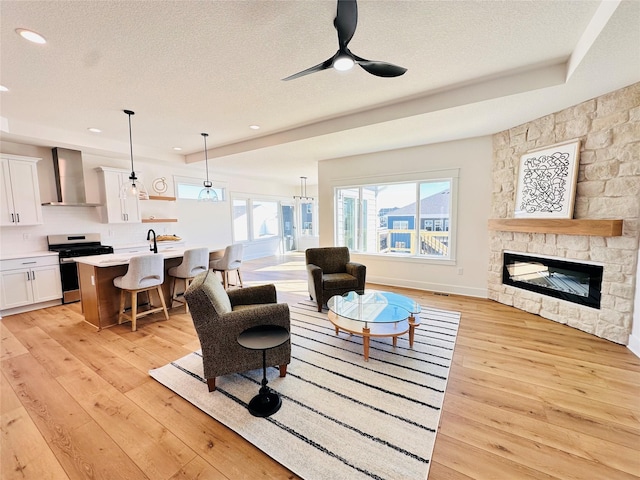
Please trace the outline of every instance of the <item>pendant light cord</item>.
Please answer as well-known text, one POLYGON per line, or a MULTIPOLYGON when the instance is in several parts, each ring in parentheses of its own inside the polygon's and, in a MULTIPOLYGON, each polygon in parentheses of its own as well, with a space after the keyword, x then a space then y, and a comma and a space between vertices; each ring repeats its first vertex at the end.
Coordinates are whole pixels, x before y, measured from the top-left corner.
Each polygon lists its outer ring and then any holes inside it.
POLYGON ((130 178, 133 180, 136 179, 134 169, 133 155, 132 138, 131 116, 135 114, 136 113, 130 110, 124 110, 124 111, 128 116, 129 127, 130 147, 130 151, 131 167, 132 173, 130 178))
POLYGON ((206 171, 206 177, 207 183, 209 183, 208 168, 208 162, 207 143, 207 139, 208 133, 201 133, 201 134, 204 138, 205 157, 206 171))

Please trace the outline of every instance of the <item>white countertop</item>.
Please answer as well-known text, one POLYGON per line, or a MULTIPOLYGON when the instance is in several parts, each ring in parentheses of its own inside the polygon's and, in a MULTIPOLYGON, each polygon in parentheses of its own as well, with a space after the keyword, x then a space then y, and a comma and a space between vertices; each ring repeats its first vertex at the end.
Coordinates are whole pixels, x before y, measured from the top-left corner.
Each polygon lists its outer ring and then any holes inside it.
MULTIPOLYGON (((127 265, 131 257, 150 254, 152 252, 137 252, 135 253, 117 253, 73 258, 76 262, 97 267, 111 267, 121 265, 127 265)), ((155 254, 163 256, 166 259, 183 257, 185 249, 186 250, 199 247, 192 246, 188 248, 169 248, 155 254)), ((223 251, 225 247, 208 247, 210 252, 219 251, 223 251)))
POLYGON ((0 260, 11 260, 16 259, 37 257, 54 256, 58 256, 58 252, 48 251, 37 251, 35 252, 30 252, 14 253, 2 252, 0 255, 0 260))

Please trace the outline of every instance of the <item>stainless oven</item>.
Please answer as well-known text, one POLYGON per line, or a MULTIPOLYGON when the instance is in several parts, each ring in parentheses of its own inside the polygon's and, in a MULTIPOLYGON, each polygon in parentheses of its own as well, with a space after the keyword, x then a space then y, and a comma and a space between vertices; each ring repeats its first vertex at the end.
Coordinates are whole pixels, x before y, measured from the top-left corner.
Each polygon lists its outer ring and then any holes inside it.
POLYGON ((96 233, 89 234, 51 235, 47 237, 50 251, 56 251, 59 255, 60 271, 62 284, 63 298, 63 303, 70 303, 80 301, 79 281, 78 278, 77 265, 75 261, 76 257, 106 254, 113 253, 113 248, 101 244, 100 234, 96 233))

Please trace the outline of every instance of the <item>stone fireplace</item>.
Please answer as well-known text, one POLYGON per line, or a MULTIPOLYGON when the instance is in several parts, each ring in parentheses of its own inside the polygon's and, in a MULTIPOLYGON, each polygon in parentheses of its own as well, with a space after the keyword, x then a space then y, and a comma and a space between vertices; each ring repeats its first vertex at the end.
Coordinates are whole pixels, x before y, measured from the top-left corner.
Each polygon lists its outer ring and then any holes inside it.
POLYGON ((640 223, 640 82, 632 85, 494 135, 492 218, 490 222, 489 298, 622 344, 628 343, 633 316, 640 223), (516 181, 520 156, 530 150, 580 138, 581 148, 574 216, 564 224, 532 219, 513 228, 516 181), (602 266, 600 308, 573 303, 561 298, 503 283, 504 251, 602 266), (609 219, 611 225, 622 227, 605 231, 590 227, 603 219, 609 219), (572 228, 573 223, 579 223, 581 228, 572 228))

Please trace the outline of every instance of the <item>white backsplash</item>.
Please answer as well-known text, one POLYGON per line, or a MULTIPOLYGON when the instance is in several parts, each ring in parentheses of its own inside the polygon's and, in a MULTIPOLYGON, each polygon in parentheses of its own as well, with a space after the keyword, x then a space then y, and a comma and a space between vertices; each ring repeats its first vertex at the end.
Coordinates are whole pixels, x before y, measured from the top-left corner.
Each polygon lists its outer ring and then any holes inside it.
POLYGON ((89 233, 100 233, 102 244, 114 246, 146 242, 146 234, 149 228, 153 228, 158 235, 166 233, 174 233, 177 223, 165 224, 107 224, 101 223, 99 208, 89 207, 43 206, 43 214, 44 224, 35 226, 15 227, 3 227, 0 231, 0 257, 18 253, 28 253, 48 250, 47 235, 58 234, 89 233))

